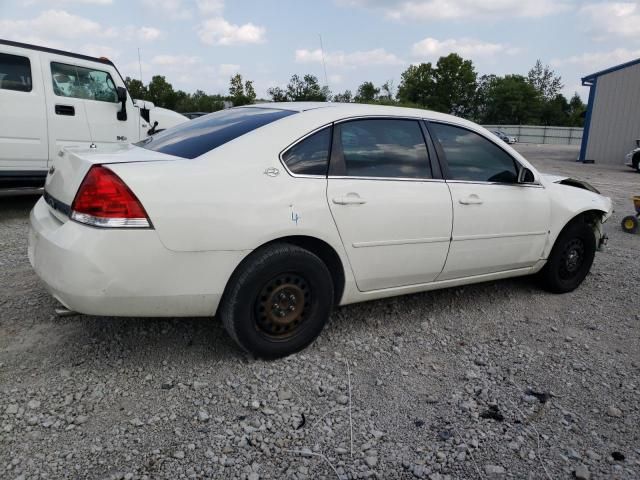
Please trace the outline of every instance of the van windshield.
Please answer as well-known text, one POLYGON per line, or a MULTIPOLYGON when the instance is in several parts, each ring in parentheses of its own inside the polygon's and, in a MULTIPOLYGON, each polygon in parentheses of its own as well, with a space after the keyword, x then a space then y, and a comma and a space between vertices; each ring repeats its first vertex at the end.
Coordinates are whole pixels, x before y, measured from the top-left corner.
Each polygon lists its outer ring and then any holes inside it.
POLYGON ((183 123, 167 130, 156 134, 135 144, 146 149, 185 158, 193 159, 251 131, 295 113, 294 111, 254 107, 244 107, 225 110, 206 115, 183 123))

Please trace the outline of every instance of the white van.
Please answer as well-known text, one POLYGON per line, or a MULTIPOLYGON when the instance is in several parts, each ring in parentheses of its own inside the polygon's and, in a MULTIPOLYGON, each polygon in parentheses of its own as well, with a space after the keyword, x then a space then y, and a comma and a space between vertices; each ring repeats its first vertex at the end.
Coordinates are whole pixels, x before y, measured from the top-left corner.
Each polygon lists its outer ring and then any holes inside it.
POLYGON ((155 107, 152 102, 133 100, 128 93, 123 79, 114 64, 109 60, 0 39, 0 188, 35 187, 42 186, 51 162, 66 146, 78 146, 96 148, 108 143, 129 143, 136 142, 156 132, 187 121, 187 117, 172 111, 155 107))

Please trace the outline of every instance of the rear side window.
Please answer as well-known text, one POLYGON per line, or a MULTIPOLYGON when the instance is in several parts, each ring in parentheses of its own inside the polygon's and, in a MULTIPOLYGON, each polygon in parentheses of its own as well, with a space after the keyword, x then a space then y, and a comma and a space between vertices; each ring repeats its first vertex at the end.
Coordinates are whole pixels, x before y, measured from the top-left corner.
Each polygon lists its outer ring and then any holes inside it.
POLYGON ((476 133, 459 127, 431 122, 428 129, 434 134, 443 149, 449 169, 450 179, 455 180, 508 183, 516 183, 518 174, 515 160, 497 145, 476 133))
POLYGON ((116 103, 118 100, 116 87, 109 73, 104 71, 58 63, 51 63, 51 69, 53 88, 55 94, 59 96, 116 103))
POLYGON ((292 173, 300 175, 315 175, 326 176, 328 168, 331 140, 331 127, 327 127, 320 131, 313 134, 299 142, 284 153, 282 157, 284 162, 292 173))
POLYGON ((378 119, 350 121, 339 125, 340 137, 346 172, 346 176, 367 177, 408 178, 432 178, 431 170, 426 145, 419 123, 413 120, 378 119))
POLYGON ((32 80, 30 62, 28 58, 26 57, 0 53, 0 89, 24 92, 30 92, 32 89, 32 80))
POLYGON ((136 144, 136 145, 147 149, 185 158, 193 159, 251 131, 297 112, 265 108, 245 107, 235 109, 222 110, 181 124, 152 136, 136 144))

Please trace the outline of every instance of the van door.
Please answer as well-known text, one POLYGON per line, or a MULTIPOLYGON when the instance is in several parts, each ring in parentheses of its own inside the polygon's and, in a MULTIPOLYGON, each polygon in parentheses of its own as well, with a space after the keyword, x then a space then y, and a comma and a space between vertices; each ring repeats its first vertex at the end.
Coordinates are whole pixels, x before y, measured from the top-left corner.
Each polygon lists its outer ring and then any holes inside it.
POLYGON ((75 65, 71 62, 74 58, 44 53, 41 56, 41 67, 44 81, 49 137, 49 158, 52 163, 60 153, 63 147, 70 146, 77 146, 88 148, 92 142, 83 99, 86 93, 78 78, 75 65))
POLYGON ((0 176, 8 180, 12 177, 42 176, 43 181, 47 168, 48 151, 47 138, 47 124, 45 112, 45 95, 43 89, 38 53, 32 50, 27 50, 15 47, 0 45, 1 51, 0 58, 0 176))
POLYGON ((117 86, 125 87, 119 75, 111 65, 98 65, 90 68, 77 68, 80 80, 87 87, 89 94, 85 100, 85 104, 92 140, 99 148, 101 144, 120 143, 131 143, 139 141, 140 117, 140 110, 134 107, 133 101, 127 92, 124 112, 119 115, 122 110, 122 103, 118 101, 117 86))

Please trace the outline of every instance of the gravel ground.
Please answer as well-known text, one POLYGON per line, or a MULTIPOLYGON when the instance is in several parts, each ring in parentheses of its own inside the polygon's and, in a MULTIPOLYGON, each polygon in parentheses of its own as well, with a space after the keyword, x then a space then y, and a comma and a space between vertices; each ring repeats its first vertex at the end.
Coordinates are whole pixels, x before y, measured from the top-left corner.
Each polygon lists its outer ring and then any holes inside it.
POLYGON ((588 180, 616 201, 616 212, 608 224, 609 248, 598 254, 591 274, 575 293, 557 296, 540 291, 530 279, 500 281, 337 308, 322 336, 304 352, 276 362, 257 361, 240 353, 217 321, 209 319, 120 319, 83 316, 56 318, 55 303, 39 283, 26 257, 27 216, 35 197, 0 198, 0 479, 58 478, 222 478, 255 479, 306 478, 551 479, 640 478, 640 298, 638 294, 640 237, 622 233, 618 222, 633 210, 629 197, 640 192, 640 176, 627 169, 575 164, 576 149, 518 146, 544 172, 570 174, 588 180))

